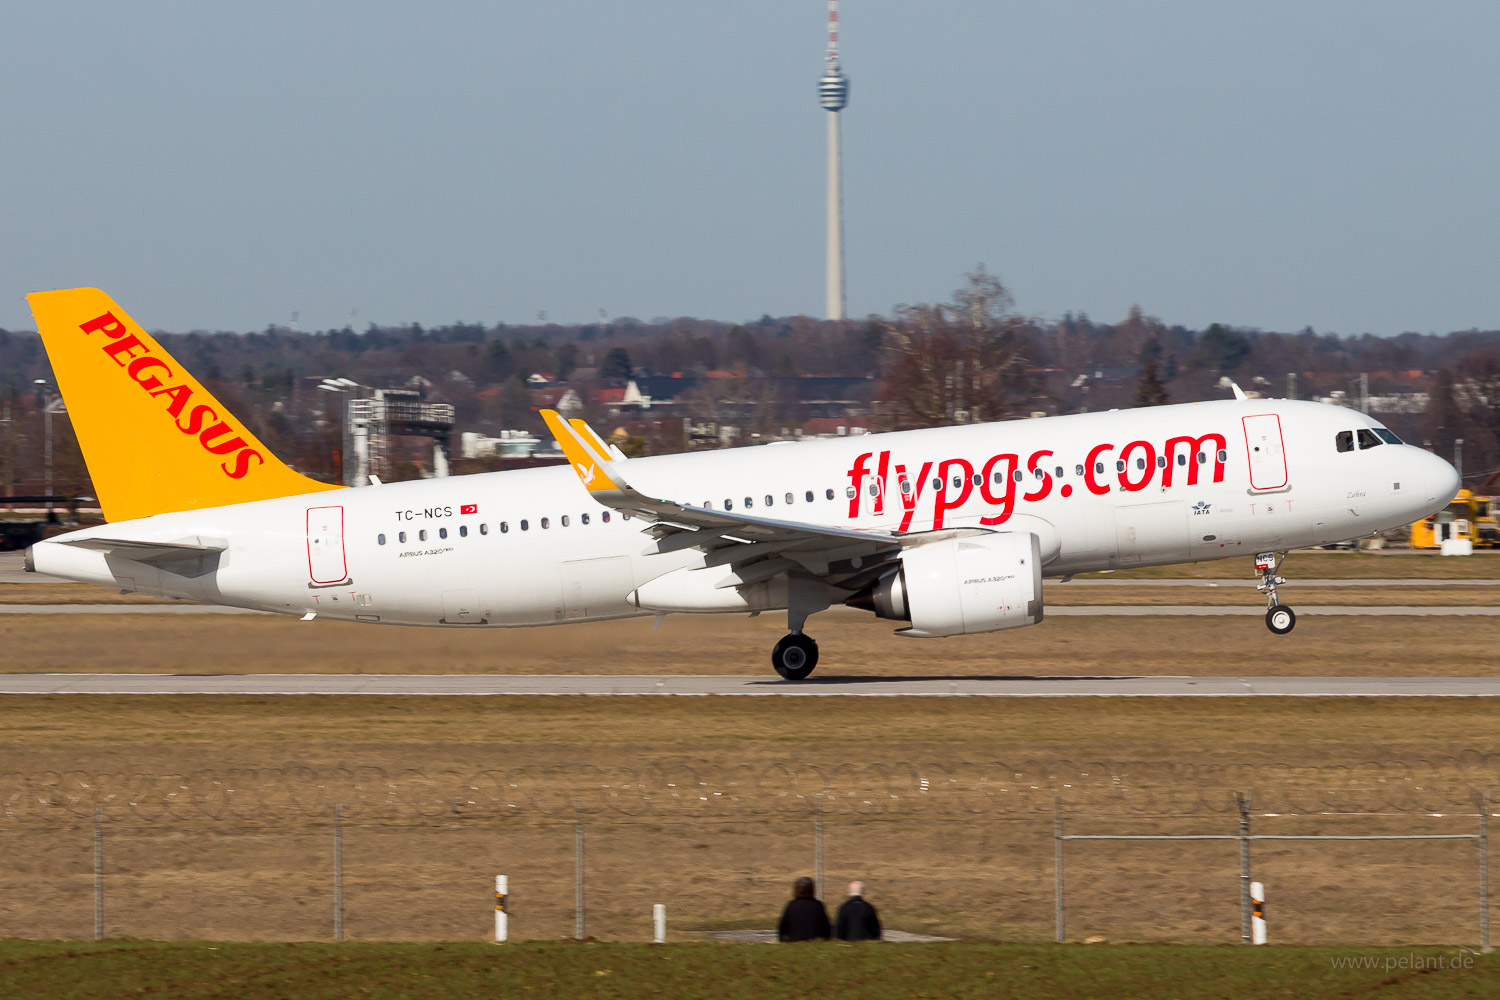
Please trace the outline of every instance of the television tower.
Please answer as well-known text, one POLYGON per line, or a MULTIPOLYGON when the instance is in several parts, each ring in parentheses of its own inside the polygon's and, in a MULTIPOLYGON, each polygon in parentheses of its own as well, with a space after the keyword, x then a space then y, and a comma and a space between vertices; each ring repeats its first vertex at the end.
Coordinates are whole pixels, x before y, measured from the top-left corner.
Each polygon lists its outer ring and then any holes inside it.
POLYGON ((828 160, 827 164, 826 253, 826 313, 828 319, 840 320, 844 319, 844 273, 842 200, 841 191, 841 145, 839 113, 848 104, 849 80, 840 67, 838 52, 838 0, 828 0, 828 40, 824 74, 819 81, 820 104, 827 112, 828 160))

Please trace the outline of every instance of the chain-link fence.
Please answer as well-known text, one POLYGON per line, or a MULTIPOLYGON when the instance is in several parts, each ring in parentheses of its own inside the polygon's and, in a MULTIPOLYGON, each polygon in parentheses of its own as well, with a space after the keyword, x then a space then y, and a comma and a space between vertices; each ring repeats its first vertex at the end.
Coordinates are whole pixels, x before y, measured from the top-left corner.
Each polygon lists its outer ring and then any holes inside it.
POLYGON ((0 935, 48 937, 457 939, 490 936, 495 875, 509 875, 511 938, 590 937, 650 940, 652 904, 666 903, 673 936, 691 930, 772 927, 794 876, 813 874, 830 905, 847 879, 862 878, 888 927, 950 936, 1049 941, 1056 932, 1059 834, 1092 842, 1068 846, 1066 863, 1068 937, 1238 942, 1242 931, 1243 880, 1237 788, 1253 790, 1254 878, 1267 883, 1275 942, 1477 942, 1484 864, 1479 804, 1500 773, 1500 754, 1472 754, 1320 767, 1230 766, 1068 761, 797 764, 753 768, 674 760, 629 768, 574 766, 465 773, 306 766, 205 770, 182 774, 42 772, 0 776, 0 935), (1390 836, 1423 840, 1314 840, 1309 838, 1390 836), (1165 844, 1144 838, 1193 837, 1165 844))

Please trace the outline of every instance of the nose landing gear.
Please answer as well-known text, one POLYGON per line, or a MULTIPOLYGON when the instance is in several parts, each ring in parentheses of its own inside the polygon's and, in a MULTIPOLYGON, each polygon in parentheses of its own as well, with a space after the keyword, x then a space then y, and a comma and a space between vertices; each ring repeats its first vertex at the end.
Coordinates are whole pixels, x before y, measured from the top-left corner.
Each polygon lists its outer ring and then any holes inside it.
POLYGON ((1268 609, 1265 618, 1268 629, 1275 634, 1282 635, 1292 632, 1296 622, 1295 612, 1289 607, 1279 603, 1277 587, 1287 581, 1277 573, 1280 566, 1286 557, 1286 553, 1264 552, 1256 555, 1255 566, 1262 579, 1256 589, 1266 593, 1268 609))
POLYGON ((815 641, 801 632, 793 632, 782 638, 775 646, 772 653, 772 663, 777 673, 784 679, 794 681, 801 681, 811 674, 818 661, 818 647, 815 641))

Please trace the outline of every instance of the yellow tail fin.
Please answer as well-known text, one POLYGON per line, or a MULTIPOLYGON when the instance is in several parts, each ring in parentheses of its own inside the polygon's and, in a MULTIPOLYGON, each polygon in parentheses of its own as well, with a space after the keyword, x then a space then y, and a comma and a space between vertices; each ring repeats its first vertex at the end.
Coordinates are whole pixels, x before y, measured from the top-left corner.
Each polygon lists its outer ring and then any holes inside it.
POLYGON ((111 521, 337 489, 299 474, 287 467, 101 290, 84 288, 29 294, 28 299, 106 518, 111 521))

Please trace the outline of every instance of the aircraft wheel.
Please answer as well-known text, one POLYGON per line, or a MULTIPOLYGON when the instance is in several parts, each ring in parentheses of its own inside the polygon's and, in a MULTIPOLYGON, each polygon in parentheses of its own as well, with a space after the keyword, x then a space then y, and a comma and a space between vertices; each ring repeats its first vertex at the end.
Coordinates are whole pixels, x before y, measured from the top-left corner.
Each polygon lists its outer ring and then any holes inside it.
POLYGON ((801 681, 811 674, 818 661, 818 646, 814 640, 802 633, 790 633, 777 643, 772 652, 772 662, 777 673, 786 680, 801 681))
POLYGON ((1291 632, 1295 626, 1296 616, 1293 610, 1287 606, 1276 604, 1268 610, 1265 618, 1268 629, 1275 634, 1283 635, 1291 632))

